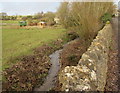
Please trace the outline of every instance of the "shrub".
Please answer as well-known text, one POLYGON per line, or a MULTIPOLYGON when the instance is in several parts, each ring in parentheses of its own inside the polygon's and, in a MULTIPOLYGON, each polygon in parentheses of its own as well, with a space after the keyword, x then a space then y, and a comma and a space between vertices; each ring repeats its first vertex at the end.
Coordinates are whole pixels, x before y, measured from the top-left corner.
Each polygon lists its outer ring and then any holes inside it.
POLYGON ((22 20, 25 21, 27 20, 27 17, 22 17, 22 20))
POLYGON ((67 32, 67 37, 69 41, 73 40, 79 37, 79 35, 74 31, 71 31, 67 32))
POLYGON ((61 24, 66 28, 70 30, 74 30, 78 33, 81 38, 85 40, 89 40, 91 41, 104 24, 103 25, 102 20, 100 20, 103 15, 107 12, 108 13, 113 14, 114 10, 115 10, 114 3, 112 2, 63 2, 59 8, 57 13, 59 17, 61 24))
POLYGON ((46 22, 48 26, 52 26, 55 25, 55 20, 54 22, 55 14, 56 13, 50 12, 46 12, 48 13, 44 13, 43 17, 39 20, 46 22))
POLYGON ((68 64, 73 66, 77 64, 79 59, 78 60, 78 56, 74 54, 72 54, 67 57, 67 58, 69 62, 70 63, 68 64))
POLYGON ((111 21, 112 17, 113 16, 109 13, 105 13, 102 17, 103 24, 104 23, 108 22, 106 21, 111 21))
POLYGON ((38 21, 28 20, 28 25, 31 26, 36 26, 38 23, 38 21))
POLYGON ((74 31, 68 31, 62 36, 62 40, 65 42, 63 43, 66 43, 79 37, 79 35, 74 31))
POLYGON ((77 56, 72 54, 72 55, 69 56, 68 59, 70 62, 75 61, 75 60, 77 57, 77 56))
POLYGON ((51 26, 55 25, 55 21, 51 21, 47 22, 48 27, 49 26, 51 26))

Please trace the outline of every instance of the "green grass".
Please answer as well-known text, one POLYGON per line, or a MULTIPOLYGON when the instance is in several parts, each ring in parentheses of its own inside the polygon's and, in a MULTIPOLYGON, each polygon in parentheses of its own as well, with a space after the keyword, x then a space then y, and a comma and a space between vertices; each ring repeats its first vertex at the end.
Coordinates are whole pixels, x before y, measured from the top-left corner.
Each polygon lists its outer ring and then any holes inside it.
POLYGON ((35 48, 42 45, 44 43, 48 43, 53 40, 55 40, 61 36, 65 31, 65 29, 61 28, 42 28, 44 29, 36 28, 32 28, 26 29, 28 28, 13 27, 15 26, 9 27, 9 26, 7 27, 3 27, 2 34, 2 42, 3 50, 2 48, 3 52, 3 64, 2 68, 4 69, 10 66, 16 62, 17 61, 13 61, 14 58, 14 60, 18 57, 24 55, 32 54, 34 48, 35 48))
POLYGON ((12 24, 16 23, 16 24, 20 21, 16 20, 12 21, 14 20, 2 20, 2 23, 14 23, 12 24))

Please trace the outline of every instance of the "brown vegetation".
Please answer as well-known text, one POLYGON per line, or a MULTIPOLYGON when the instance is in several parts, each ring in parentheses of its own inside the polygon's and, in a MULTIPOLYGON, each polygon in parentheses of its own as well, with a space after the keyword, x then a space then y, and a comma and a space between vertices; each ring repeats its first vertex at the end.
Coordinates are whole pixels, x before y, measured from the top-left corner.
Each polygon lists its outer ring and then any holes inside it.
MULTIPOLYGON (((5 83, 4 81, 3 84, 3 92, 4 90, 7 91, 31 91, 34 86, 39 83, 40 84, 44 83, 43 82, 43 80, 46 76, 50 67, 49 58, 46 54, 45 56, 44 54, 46 51, 45 52, 41 51, 41 53, 35 53, 34 55, 28 56, 23 57, 21 61, 9 68, 4 71, 4 75, 6 79, 5 83)), ((45 50, 49 50, 50 48, 51 47, 44 46, 44 51, 45 50)), ((42 50, 43 49, 42 47, 40 50, 36 50, 38 51, 42 50)))
POLYGON ((35 49, 34 52, 34 54, 29 56, 25 56, 21 58, 19 62, 15 64, 11 67, 7 69, 4 71, 3 72, 3 76, 4 74, 5 81, 3 81, 3 91, 32 91, 34 87, 43 83, 44 79, 47 75, 48 71, 50 67, 49 56, 52 52, 62 47, 62 43, 63 43, 61 39, 57 40, 47 45, 44 45, 35 49))
POLYGON ((82 39, 89 40, 91 41, 97 33, 103 26, 103 21, 102 23, 101 17, 106 13, 108 13, 112 15, 114 13, 115 7, 114 3, 112 2, 65 2, 61 3, 61 5, 58 10, 58 15, 60 19, 61 24, 66 28, 69 29, 71 29, 77 32, 82 39))
POLYGON ((77 65, 83 53, 86 51, 90 44, 87 45, 87 47, 84 40, 76 39, 72 41, 65 46, 62 52, 60 57, 61 59, 60 63, 61 61, 61 67, 63 68, 67 66, 72 66, 77 65))

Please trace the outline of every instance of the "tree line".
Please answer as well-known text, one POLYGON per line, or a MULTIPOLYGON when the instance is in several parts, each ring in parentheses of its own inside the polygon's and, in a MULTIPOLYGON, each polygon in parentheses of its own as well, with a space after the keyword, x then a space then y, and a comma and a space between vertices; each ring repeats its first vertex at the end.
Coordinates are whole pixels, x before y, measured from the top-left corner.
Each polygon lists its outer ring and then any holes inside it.
POLYGON ((16 20, 21 21, 19 20, 23 21, 27 21, 28 23, 28 25, 32 25, 36 24, 41 21, 43 21, 47 23, 47 25, 54 25, 55 23, 54 19, 56 15, 56 13, 50 12, 45 12, 47 13, 40 12, 36 13, 33 15, 25 15, 27 16, 20 15, 8 16, 7 13, 2 12, 1 14, 0 12, 0 20, 16 20))
POLYGON ((7 13, 2 12, 1 14, 0 12, 0 20, 16 20, 17 18, 17 16, 8 16, 7 13))

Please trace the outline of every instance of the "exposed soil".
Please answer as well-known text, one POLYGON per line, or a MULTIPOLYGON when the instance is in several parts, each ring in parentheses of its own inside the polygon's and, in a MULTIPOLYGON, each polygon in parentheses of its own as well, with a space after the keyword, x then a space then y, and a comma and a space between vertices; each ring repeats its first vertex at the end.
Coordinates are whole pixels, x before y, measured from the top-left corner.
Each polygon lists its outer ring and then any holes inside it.
POLYGON ((60 55, 61 61, 60 60, 61 65, 61 68, 63 68, 67 66, 73 66, 77 65, 82 55, 87 49, 90 44, 88 44, 86 45, 85 41, 78 39, 76 39, 72 41, 66 45, 65 46, 63 49, 62 53, 61 51, 61 57, 60 55))
POLYGON ((118 51, 120 48, 120 46, 117 45, 120 43, 118 39, 118 38, 120 34, 118 31, 119 31, 118 28, 119 30, 118 26, 119 28, 118 24, 118 22, 120 26, 120 23, 118 21, 120 21, 120 19, 118 20, 118 18, 113 18, 112 25, 113 29, 113 33, 111 45, 110 49, 109 58, 108 65, 107 80, 105 90, 107 93, 108 91, 112 93, 120 91, 120 86, 119 88, 120 83, 119 80, 120 76, 120 72, 118 71, 120 71, 119 66, 120 65, 119 60, 118 51))
POLYGON ((118 56, 118 51, 115 51, 111 50, 109 54, 108 68, 107 77, 107 81, 105 89, 105 91, 110 91, 115 92, 113 91, 118 91, 118 84, 119 82, 120 83, 119 81, 118 83, 118 75, 119 75, 118 68, 118 58, 117 54, 118 56))

